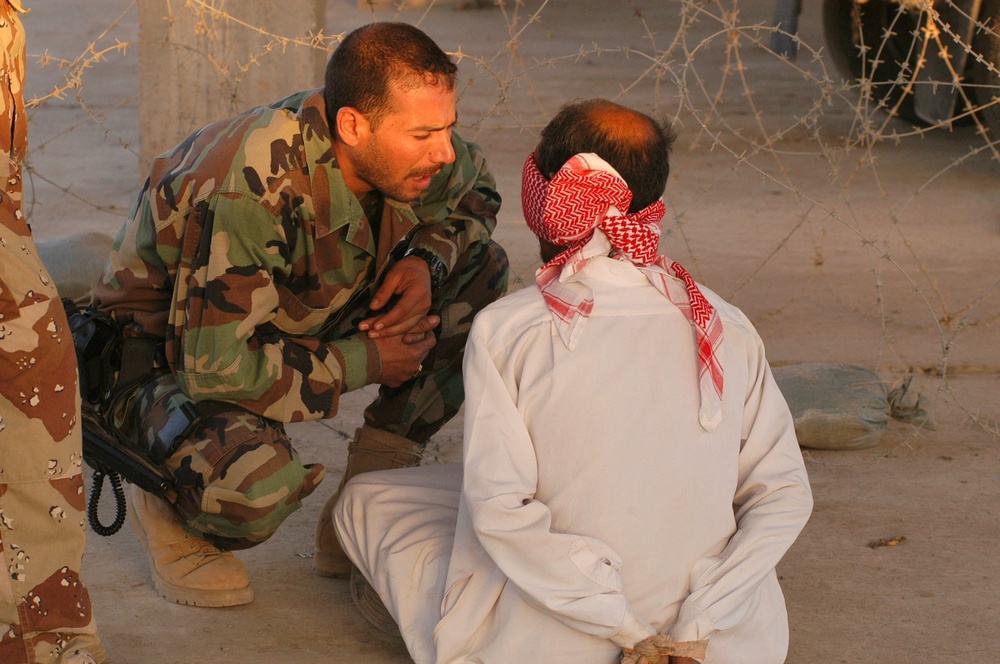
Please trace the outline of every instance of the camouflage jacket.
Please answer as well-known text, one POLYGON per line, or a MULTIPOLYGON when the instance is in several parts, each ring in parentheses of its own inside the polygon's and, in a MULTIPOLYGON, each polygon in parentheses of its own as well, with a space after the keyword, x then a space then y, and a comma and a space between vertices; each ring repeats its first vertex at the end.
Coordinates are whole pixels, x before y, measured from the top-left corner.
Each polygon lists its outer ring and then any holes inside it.
POLYGON ((432 251, 449 271, 469 246, 489 242, 501 201, 479 147, 452 133, 456 160, 435 177, 421 201, 413 206, 384 199, 377 243, 358 199, 348 188, 337 165, 321 90, 310 90, 205 127, 154 161, 137 201, 116 238, 109 263, 95 291, 95 305, 127 321, 126 332, 165 338, 166 358, 181 388, 192 398, 231 401, 264 416, 286 423, 335 415, 340 393, 379 381, 380 360, 374 343, 338 317, 372 295, 371 288, 394 248, 418 246, 432 251))

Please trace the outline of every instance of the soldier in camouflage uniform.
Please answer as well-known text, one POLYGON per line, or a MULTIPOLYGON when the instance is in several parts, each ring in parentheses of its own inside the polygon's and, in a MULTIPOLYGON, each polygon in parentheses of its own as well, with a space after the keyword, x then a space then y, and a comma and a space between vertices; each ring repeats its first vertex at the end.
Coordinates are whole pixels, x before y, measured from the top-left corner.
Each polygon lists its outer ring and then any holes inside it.
MULTIPOLYGON (((112 405, 116 424, 174 478, 179 494, 173 513, 160 501, 133 490, 133 525, 149 556, 155 585, 168 600, 202 606, 227 606, 252 600, 249 577, 230 551, 262 543, 321 481, 325 469, 301 462, 281 423, 332 417, 342 393, 376 383, 381 387, 350 447, 346 478, 361 471, 415 464, 426 441, 459 409, 464 397, 460 363, 473 314, 506 291, 507 256, 490 238, 501 201, 480 148, 455 134, 456 66, 425 33, 402 23, 374 23, 349 34, 330 58, 323 89, 306 91, 205 127, 155 161, 137 203, 115 241, 109 265, 95 291, 95 304, 125 325, 125 334, 164 340, 151 377, 122 392, 112 405)), ((346 576, 350 564, 340 551, 330 520, 331 497, 317 527, 315 569, 325 576, 346 576)))
POLYGON ((74 348, 58 293, 36 251, 29 228, 22 215, 21 163, 26 149, 27 127, 23 95, 25 64, 25 38, 18 12, 24 11, 19 0, 0 0, 0 200, 0 548, 4 567, 0 579, 0 662, 11 664, 93 663, 104 659, 104 650, 97 636, 89 595, 78 573, 85 543, 79 392, 74 348))

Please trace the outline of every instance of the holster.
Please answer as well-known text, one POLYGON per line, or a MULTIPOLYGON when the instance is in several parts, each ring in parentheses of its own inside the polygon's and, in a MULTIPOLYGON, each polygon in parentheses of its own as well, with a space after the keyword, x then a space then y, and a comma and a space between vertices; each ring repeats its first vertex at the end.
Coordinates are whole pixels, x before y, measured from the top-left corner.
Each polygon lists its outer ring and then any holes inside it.
MULTIPOLYGON (((87 508, 88 518, 94 531, 105 536, 116 533, 124 523, 126 506, 121 483, 122 478, 174 505, 177 498, 172 479, 156 466, 164 459, 148 456, 128 440, 110 421, 110 411, 116 397, 125 390, 152 374, 157 353, 162 353, 162 342, 151 338, 125 338, 119 326, 112 317, 91 307, 81 309, 66 297, 62 300, 72 334, 77 358, 82 405, 81 410, 83 440, 82 449, 84 461, 94 470, 93 485, 87 508), (115 520, 107 527, 99 521, 98 509, 105 476, 110 480, 117 507, 115 520)), ((182 427, 178 434, 183 434, 186 427, 182 427)))

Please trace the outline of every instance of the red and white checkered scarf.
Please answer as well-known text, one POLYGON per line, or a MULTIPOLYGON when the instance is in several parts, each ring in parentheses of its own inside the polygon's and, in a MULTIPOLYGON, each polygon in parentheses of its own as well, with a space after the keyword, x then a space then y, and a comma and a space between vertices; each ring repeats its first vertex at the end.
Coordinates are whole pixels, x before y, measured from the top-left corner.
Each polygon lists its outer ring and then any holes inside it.
POLYGON ((594 305, 592 289, 575 277, 593 257, 608 255, 607 241, 594 241, 596 229, 600 229, 618 255, 634 263, 655 287, 681 310, 693 327, 698 352, 701 404, 699 419, 704 429, 712 431, 722 418, 723 369, 717 354, 722 342, 722 326, 715 308, 709 303, 684 267, 657 252, 665 208, 661 199, 633 214, 624 213, 631 203, 632 193, 617 171, 597 155, 588 153, 575 155, 549 181, 541 174, 533 154, 528 155, 522 174, 522 207, 527 224, 538 237, 565 250, 536 271, 536 281, 546 301, 562 339, 571 351, 575 346, 594 305))

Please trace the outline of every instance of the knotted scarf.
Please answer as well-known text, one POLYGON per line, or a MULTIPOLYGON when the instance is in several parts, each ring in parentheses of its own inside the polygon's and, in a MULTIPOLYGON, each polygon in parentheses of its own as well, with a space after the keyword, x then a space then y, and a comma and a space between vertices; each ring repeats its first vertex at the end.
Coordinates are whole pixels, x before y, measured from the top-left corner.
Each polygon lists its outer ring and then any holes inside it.
POLYGON ((686 657, 702 659, 706 656, 708 640, 677 642, 667 635, 657 635, 648 637, 631 648, 624 648, 618 664, 664 664, 672 657, 686 657))
POLYGON ((575 276, 595 257, 608 255, 608 241, 618 257, 629 260, 641 270, 650 282, 682 312, 694 330, 699 362, 700 409, 699 420, 704 429, 712 431, 722 419, 723 368, 717 354, 722 342, 722 326, 715 308, 709 303, 684 267, 657 252, 665 206, 660 199, 637 213, 627 214, 633 194, 617 171, 595 153, 576 154, 548 181, 540 171, 532 153, 527 157, 522 174, 522 206, 526 222, 533 232, 543 240, 566 249, 536 271, 536 280, 563 341, 571 351, 575 347, 594 305, 592 289, 575 276))

